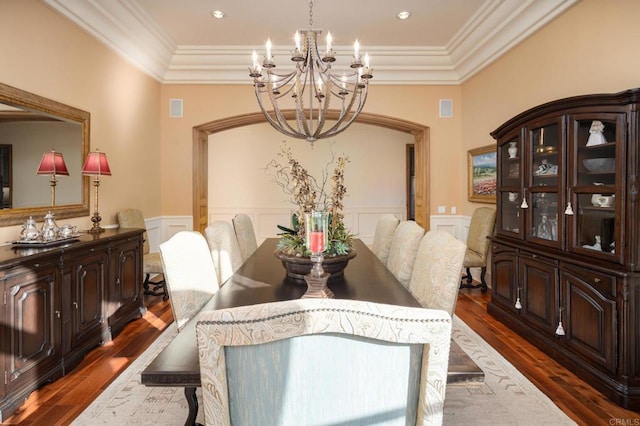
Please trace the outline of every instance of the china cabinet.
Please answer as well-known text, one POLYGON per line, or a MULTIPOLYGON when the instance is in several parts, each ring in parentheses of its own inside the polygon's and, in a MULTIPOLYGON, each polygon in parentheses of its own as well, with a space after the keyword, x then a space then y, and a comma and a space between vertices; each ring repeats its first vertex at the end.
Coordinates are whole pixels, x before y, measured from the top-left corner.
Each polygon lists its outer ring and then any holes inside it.
POLYGON ((0 246, 0 289, 2 296, 0 307, 0 365, 2 372, 0 383, 0 423, 12 414, 33 390, 66 374, 81 361, 90 349, 112 338, 128 322, 145 314, 142 299, 142 229, 106 230, 100 235, 83 234, 76 239, 55 247, 14 247, 10 245, 0 246))
POLYGON ((638 107, 640 100, 640 88, 617 93, 578 96, 546 103, 521 113, 491 133, 497 141, 497 160, 498 172, 496 233, 492 238, 492 299, 487 309, 490 313, 551 355, 561 363, 625 408, 640 410, 640 238, 640 211, 638 207, 638 175, 640 167, 638 107))

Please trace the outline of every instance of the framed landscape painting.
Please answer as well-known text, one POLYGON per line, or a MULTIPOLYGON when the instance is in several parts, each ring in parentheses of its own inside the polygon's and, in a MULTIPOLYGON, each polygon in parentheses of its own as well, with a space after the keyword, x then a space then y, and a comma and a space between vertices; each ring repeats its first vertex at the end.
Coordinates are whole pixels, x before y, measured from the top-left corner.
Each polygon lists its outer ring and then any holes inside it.
POLYGON ((496 203, 496 192, 497 178, 496 145, 490 145, 474 149, 468 151, 468 200, 477 202, 492 203, 496 203))

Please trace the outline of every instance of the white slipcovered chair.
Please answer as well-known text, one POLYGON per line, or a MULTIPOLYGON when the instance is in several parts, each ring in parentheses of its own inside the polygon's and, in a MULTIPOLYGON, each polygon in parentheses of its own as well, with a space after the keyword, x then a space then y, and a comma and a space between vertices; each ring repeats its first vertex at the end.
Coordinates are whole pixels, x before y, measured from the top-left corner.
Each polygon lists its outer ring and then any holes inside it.
POLYGON ((305 424, 360 425, 442 425, 451 333, 451 318, 446 311, 404 307, 359 301, 335 299, 300 299, 202 312, 197 317, 196 330, 199 355, 205 425, 301 425, 305 424))
POLYGON ((199 232, 187 231, 181 231, 159 246, 168 291, 170 295, 170 301, 178 331, 180 331, 189 320, 194 317, 216 292, 219 288, 217 276, 208 245, 204 237, 199 232))
POLYGON ((395 230, 390 247, 386 266, 402 284, 407 289, 410 280, 417 251, 421 240, 424 235, 425 230, 414 221, 401 221, 395 230))
POLYGON ((243 260, 246 261, 257 249, 257 241, 252 221, 250 217, 246 214, 237 214, 232 220, 233 226, 237 240, 243 260))
POLYGON ((379 219, 376 226, 372 247, 373 253, 380 259, 382 263, 386 264, 394 232, 400 222, 400 221, 394 214, 382 214, 379 219))
POLYGON ((205 235, 217 273, 218 282, 223 285, 243 263, 242 257, 236 236, 232 226, 229 222, 219 220, 213 222, 205 228, 205 235))
POLYGON ((447 232, 441 231, 428 231, 422 239, 419 245, 408 289, 423 307, 431 309, 441 309, 446 311, 453 317, 459 290, 459 279, 466 248, 465 244, 447 232))

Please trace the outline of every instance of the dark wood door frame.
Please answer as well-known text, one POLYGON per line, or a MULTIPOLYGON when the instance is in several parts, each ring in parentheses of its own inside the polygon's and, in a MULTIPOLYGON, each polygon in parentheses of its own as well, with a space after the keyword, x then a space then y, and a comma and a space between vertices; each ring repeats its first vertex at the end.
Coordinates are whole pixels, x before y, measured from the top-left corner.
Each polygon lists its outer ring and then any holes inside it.
MULTIPOLYGON (((216 120, 193 127, 193 229, 203 232, 208 222, 208 140, 210 135, 234 128, 267 122, 261 112, 254 112, 216 120)), ((363 112, 356 118, 357 123, 377 126, 414 135, 416 183, 416 222, 424 228, 429 230, 430 202, 430 169, 429 128, 423 125, 400 119, 377 114, 363 112)), ((286 118, 295 118, 295 110, 287 110, 283 112, 286 118)), ((332 109, 329 113, 329 118, 336 118, 339 113, 332 109)))

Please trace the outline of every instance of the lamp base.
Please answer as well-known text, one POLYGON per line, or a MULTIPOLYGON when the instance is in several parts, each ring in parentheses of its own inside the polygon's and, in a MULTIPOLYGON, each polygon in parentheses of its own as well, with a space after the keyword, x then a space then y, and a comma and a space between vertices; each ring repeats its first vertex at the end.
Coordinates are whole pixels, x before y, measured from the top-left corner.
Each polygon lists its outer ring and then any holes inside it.
POLYGON ((317 277, 310 274, 305 275, 304 278, 307 284, 308 288, 302 297, 303 298, 334 298, 334 294, 327 286, 327 282, 329 278, 330 274, 328 273, 323 273, 322 276, 317 277))
POLYGON ((101 233, 105 231, 105 229, 101 227, 98 225, 99 226, 95 226, 87 230, 86 232, 92 234, 97 234, 101 233))
POLYGON ((87 232, 93 234, 97 234, 101 233, 105 231, 105 229, 100 226, 101 218, 100 214, 97 211, 92 214, 91 220, 93 224, 92 228, 87 230, 87 232))

